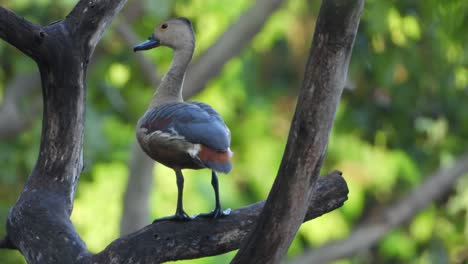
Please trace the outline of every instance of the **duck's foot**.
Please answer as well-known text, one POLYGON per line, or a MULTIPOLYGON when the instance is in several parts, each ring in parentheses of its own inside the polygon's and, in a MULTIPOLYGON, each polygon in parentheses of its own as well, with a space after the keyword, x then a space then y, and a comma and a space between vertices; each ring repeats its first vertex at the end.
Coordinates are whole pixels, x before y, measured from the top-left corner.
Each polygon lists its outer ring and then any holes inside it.
POLYGON ((181 212, 179 213, 174 214, 176 215, 164 217, 153 220, 152 224, 153 223, 164 221, 177 221, 181 222, 186 221, 190 221, 194 218, 192 217, 191 217, 187 214, 185 212, 181 212))
POLYGON ((231 209, 229 208, 223 211, 221 208, 216 208, 216 209, 209 213, 200 214, 195 216, 195 218, 199 218, 197 217, 204 218, 208 218, 215 219, 223 217, 230 215, 231 211, 231 209))

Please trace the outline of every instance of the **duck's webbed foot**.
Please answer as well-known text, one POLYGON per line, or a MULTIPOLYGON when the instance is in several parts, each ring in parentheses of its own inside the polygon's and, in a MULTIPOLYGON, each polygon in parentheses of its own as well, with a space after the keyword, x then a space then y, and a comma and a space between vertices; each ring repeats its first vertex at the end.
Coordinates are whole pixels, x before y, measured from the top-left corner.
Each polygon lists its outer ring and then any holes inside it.
POLYGON ((204 218, 208 218, 215 219, 224 217, 230 215, 231 211, 231 209, 229 208, 223 211, 221 208, 215 208, 212 212, 208 213, 200 214, 195 216, 195 218, 199 218, 197 217, 204 218))
POLYGON ((175 215, 171 216, 164 217, 155 219, 152 223, 154 223, 164 221, 177 221, 181 222, 186 221, 190 221, 194 218, 192 217, 191 217, 184 211, 180 211, 182 212, 177 212, 175 215))

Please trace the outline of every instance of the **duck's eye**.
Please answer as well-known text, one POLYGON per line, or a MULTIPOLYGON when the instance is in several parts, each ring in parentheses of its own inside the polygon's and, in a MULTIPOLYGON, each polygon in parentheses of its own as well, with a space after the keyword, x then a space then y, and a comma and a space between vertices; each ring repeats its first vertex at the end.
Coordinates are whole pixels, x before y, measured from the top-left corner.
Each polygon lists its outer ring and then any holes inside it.
POLYGON ((162 24, 161 27, 163 29, 167 29, 168 28, 168 24, 164 23, 166 24, 162 24))

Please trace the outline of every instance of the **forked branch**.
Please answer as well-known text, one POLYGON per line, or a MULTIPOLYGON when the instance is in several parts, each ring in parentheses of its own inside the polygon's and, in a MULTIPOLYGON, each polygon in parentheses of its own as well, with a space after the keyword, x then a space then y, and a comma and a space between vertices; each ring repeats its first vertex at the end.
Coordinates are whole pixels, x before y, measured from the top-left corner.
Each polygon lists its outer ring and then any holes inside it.
POLYGON ((24 53, 30 57, 37 59, 40 54, 39 49, 41 42, 42 37, 44 33, 41 31, 41 27, 28 21, 9 10, 0 6, 0 38, 4 40, 24 53))

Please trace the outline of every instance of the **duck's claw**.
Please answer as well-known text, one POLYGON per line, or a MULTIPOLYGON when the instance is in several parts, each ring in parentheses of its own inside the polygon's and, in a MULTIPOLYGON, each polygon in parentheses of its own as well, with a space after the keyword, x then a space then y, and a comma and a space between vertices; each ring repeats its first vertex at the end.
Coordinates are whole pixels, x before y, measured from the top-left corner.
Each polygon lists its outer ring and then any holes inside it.
POLYGON ((195 217, 190 217, 188 214, 183 211, 181 212, 177 212, 175 215, 171 216, 164 217, 153 220, 152 224, 153 223, 164 221, 189 221, 193 219, 195 217))
POLYGON ((223 217, 230 215, 231 211, 231 209, 229 208, 223 211, 221 208, 215 208, 212 212, 208 213, 200 214, 195 216, 194 218, 199 218, 197 217, 204 218, 208 218, 215 219, 223 217))

